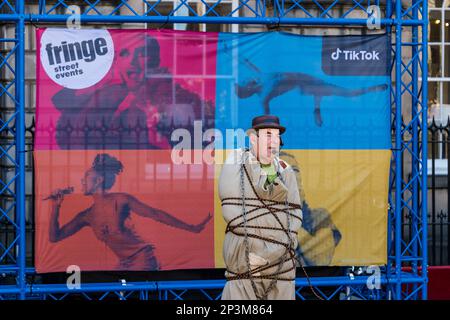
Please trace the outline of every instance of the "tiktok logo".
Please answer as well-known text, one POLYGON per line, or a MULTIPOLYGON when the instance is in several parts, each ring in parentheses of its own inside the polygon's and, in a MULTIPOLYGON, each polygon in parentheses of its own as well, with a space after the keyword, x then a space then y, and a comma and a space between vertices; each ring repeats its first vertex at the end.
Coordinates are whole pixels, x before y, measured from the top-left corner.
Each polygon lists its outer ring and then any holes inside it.
POLYGON ((379 61, 380 59, 380 54, 379 52, 375 50, 369 51, 364 50, 358 51, 346 50, 342 50, 338 48, 333 52, 331 54, 331 59, 335 61, 339 60, 340 56, 342 56, 343 60, 350 61, 379 61))
POLYGON ((339 56, 342 51, 342 49, 341 51, 338 47, 337 50, 331 54, 331 58, 336 61, 337 60, 339 59, 339 56))
POLYGON ((391 55, 387 45, 388 40, 386 35, 365 35, 363 36, 353 36, 349 37, 335 36, 327 36, 322 37, 322 69, 325 74, 338 76, 345 75, 389 75, 389 66, 388 59, 391 55))

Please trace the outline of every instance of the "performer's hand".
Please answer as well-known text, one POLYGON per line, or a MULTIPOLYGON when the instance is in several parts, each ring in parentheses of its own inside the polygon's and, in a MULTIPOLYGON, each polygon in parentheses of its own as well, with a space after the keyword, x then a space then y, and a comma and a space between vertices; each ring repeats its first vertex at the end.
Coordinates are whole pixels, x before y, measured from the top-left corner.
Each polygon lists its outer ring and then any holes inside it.
POLYGON ((200 233, 204 228, 208 222, 212 219, 212 215, 209 213, 208 212, 208 216, 199 224, 193 226, 192 228, 192 232, 196 233, 200 233))
POLYGON ((53 205, 60 206, 61 206, 62 203, 64 199, 64 194, 62 189, 55 189, 51 194, 49 198, 53 203, 53 205))

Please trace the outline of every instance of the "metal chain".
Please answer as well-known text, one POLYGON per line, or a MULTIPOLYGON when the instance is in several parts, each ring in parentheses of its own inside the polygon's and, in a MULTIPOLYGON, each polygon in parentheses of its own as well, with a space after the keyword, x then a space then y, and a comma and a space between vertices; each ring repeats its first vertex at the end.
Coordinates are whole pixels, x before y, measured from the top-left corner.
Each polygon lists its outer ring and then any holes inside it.
POLYGON ((244 241, 245 255, 248 272, 248 276, 249 278, 255 295, 258 300, 260 299, 259 294, 258 296, 256 285, 254 281, 252 272, 249 259, 249 255, 250 251, 249 246, 247 230, 247 220, 246 216, 245 199, 244 170, 245 158, 244 160, 245 153, 245 149, 241 157, 240 180, 241 193, 242 201, 242 215, 244 222, 244 241))
MULTIPOLYGON (((250 279, 253 290, 257 299, 266 300, 269 293, 278 281, 295 281, 295 279, 279 277, 279 275, 289 272, 296 268, 295 262, 298 261, 308 281, 310 289, 318 299, 323 300, 315 291, 310 281, 309 277, 300 260, 293 250, 293 241, 290 234, 291 215, 295 218, 302 219, 290 213, 290 209, 294 209, 301 208, 301 204, 299 205, 288 202, 288 197, 285 198, 285 210, 276 210, 286 213, 287 221, 287 229, 281 228, 272 228, 278 231, 284 231, 288 237, 288 244, 261 237, 253 234, 249 235, 246 229, 254 226, 247 226, 247 213, 245 200, 259 200, 264 206, 257 206, 249 212, 264 208, 270 211, 257 217, 267 214, 272 214, 282 226, 281 222, 276 215, 274 215, 271 206, 275 204, 281 204, 282 202, 267 200, 270 204, 266 204, 264 199, 263 201, 256 192, 245 167, 244 159, 247 148, 242 154, 241 159, 240 176, 240 180, 242 207, 242 215, 244 222, 244 242, 246 261, 248 272, 243 274, 237 274, 229 270, 227 271, 237 276, 228 276, 228 280, 250 279), (262 266, 252 270, 250 265, 249 256, 250 251, 249 246, 249 236, 254 238, 284 246, 286 250, 280 262, 267 266, 262 266), (254 278, 261 279, 273 279, 264 293, 262 297, 258 295, 254 278), (252 188, 257 198, 245 198, 245 186, 244 171, 252 188), (266 270, 278 264, 277 272, 267 275, 254 276, 252 272, 258 272, 266 270), (293 268, 281 272, 282 266, 285 264, 288 254, 293 262, 293 268)), ((227 232, 231 232, 237 235, 243 236, 233 230, 239 226, 234 226, 229 229, 227 225, 227 232)), ((281 181, 285 183, 282 175, 278 175, 279 164, 277 161, 277 174, 281 181)), ((237 200, 235 197, 230 199, 237 200)), ((269 227, 267 229, 273 229, 269 227)), ((255 205, 250 206, 255 207, 255 205)))
MULTIPOLYGON (((284 203, 286 208, 283 211, 287 212, 287 230, 284 229, 282 223, 269 207, 259 196, 254 189, 245 166, 245 155, 248 150, 244 150, 242 154, 241 161, 240 175, 241 179, 241 190, 243 214, 242 214, 244 222, 244 241, 246 256, 246 260, 248 271, 248 275, 252 285, 255 295, 257 299, 266 300, 268 295, 272 290, 278 281, 281 270, 285 263, 289 254, 292 261, 292 253, 293 249, 292 240, 290 233, 290 216, 288 211, 289 205, 287 196, 284 203), (257 293, 253 275, 254 269, 252 272, 249 260, 249 249, 247 227, 247 213, 245 207, 245 199, 244 170, 246 174, 250 184, 258 200, 263 204, 265 209, 269 210, 281 225, 282 229, 286 234, 288 238, 288 244, 285 246, 286 250, 278 264, 277 271, 271 276, 275 276, 271 281, 267 289, 266 288, 261 298, 257 293)), ((279 176, 283 183, 284 182, 280 174, 279 176)), ((277 162, 277 174, 279 168, 277 162)), ((294 269, 295 267, 295 261, 294 263, 294 269)))

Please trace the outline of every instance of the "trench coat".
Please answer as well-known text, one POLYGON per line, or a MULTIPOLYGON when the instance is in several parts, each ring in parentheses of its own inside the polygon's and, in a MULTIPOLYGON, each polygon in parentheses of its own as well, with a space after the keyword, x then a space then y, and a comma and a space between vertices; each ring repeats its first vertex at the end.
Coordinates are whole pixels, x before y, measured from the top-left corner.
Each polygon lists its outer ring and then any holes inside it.
POLYGON ((295 271, 296 262, 284 244, 290 244, 290 248, 296 249, 298 242, 297 233, 301 226, 302 212, 299 191, 294 171, 286 162, 276 157, 274 162, 278 175, 271 185, 265 185, 267 175, 251 151, 239 149, 232 152, 223 165, 219 180, 219 194, 222 204, 222 213, 227 226, 223 247, 223 256, 226 267, 225 275, 228 279, 222 294, 222 300, 255 300, 263 297, 270 300, 295 300, 295 271), (241 163, 245 163, 248 175, 244 171, 244 187, 247 228, 243 227, 244 220, 243 213, 241 179, 240 171, 241 163), (255 286, 253 286, 250 278, 235 277, 238 275, 248 273, 248 266, 253 270, 252 276, 255 286), (274 284, 271 290, 266 292, 272 281, 274 284), (274 273, 279 273, 275 282, 273 277, 274 273), (270 210, 261 206, 265 204, 269 205, 270 210), (280 229, 263 229, 268 227, 280 229), (244 236, 247 229, 247 237, 244 236))

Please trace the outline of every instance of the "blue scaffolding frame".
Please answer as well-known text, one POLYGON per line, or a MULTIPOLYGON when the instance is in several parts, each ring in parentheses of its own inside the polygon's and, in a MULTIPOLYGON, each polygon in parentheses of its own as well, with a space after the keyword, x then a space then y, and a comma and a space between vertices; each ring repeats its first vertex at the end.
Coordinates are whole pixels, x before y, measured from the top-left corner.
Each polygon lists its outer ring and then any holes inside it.
MULTIPOLYGON (((340 0, 323 1, 313 0, 239 0, 235 10, 222 16, 215 9, 223 0, 198 0, 209 9, 202 15, 198 15, 189 5, 188 0, 180 0, 180 5, 167 15, 160 15, 157 6, 162 0, 152 1, 142 0, 147 6, 147 11, 141 14, 130 5, 128 0, 107 1, 117 4, 109 14, 103 14, 95 8, 105 2, 100 0, 46 0, 34 0, 29 3, 38 4, 38 12, 26 13, 24 0, 0 0, 0 22, 15 24, 15 38, 0 37, 0 43, 10 43, 12 49, 0 55, 0 72, 6 70, 14 76, 10 82, 0 78, 0 98, 7 99, 15 105, 14 112, 6 116, 0 115, 0 135, 11 137, 11 141, 0 145, 0 160, 9 162, 14 168, 14 175, 0 173, 0 197, 7 196, 13 199, 12 205, 0 205, 0 221, 7 221, 15 230, 13 241, 7 245, 0 240, 0 274, 11 274, 16 280, 14 284, 0 285, 0 299, 62 299, 71 294, 77 294, 88 299, 104 299, 108 297, 148 299, 150 292, 157 293, 157 299, 182 299, 194 290, 207 299, 219 299, 218 290, 224 287, 225 280, 161 281, 118 283, 96 283, 82 284, 80 289, 70 289, 64 284, 34 284, 27 281, 27 276, 34 273, 33 268, 26 268, 25 143, 25 25, 32 23, 65 23, 69 16, 58 14, 56 9, 82 3, 87 8, 80 18, 81 23, 99 22, 110 23, 172 23, 243 24, 347 27, 367 25, 367 18, 350 18, 352 12, 359 11, 370 16, 366 9, 371 5, 378 5, 384 9, 380 24, 390 35, 392 53, 391 78, 392 133, 393 138, 389 193, 388 228, 388 264, 381 269, 381 289, 369 290, 367 286, 369 275, 362 275, 331 277, 311 277, 311 284, 324 299, 332 299, 344 292, 345 297, 355 296, 362 299, 427 299, 427 89, 427 67, 428 15, 427 0, 400 1, 340 0), (402 215, 405 211, 412 217, 412 236, 406 240, 402 234, 402 215), (405 156, 411 158, 411 175, 406 179, 403 174, 405 156), (304 18, 289 18, 289 12, 297 8, 306 14, 304 18), (186 5, 193 16, 178 16, 174 13, 186 5), (411 100, 411 115, 402 114, 405 99, 411 100), (348 7, 337 16, 332 14, 332 9, 344 4, 348 7), (244 7, 251 16, 237 17, 233 14, 244 7), (121 7, 127 7, 130 15, 117 15, 121 7), (405 30, 411 31, 411 41, 402 39, 405 30), (401 54, 407 51, 412 53, 408 58, 401 54), (323 291, 323 287, 332 288, 331 293, 323 291), (308 11, 309 6, 315 7, 314 14, 308 11), (5 264, 6 256, 14 263, 5 264), (269 6, 273 8, 272 13, 265 9, 269 6)), ((296 285, 298 298, 306 299, 301 290, 310 286, 306 278, 297 278, 296 285)))

